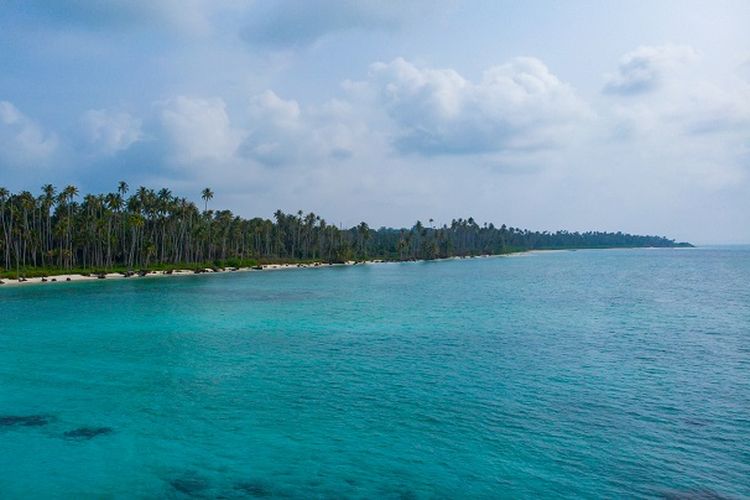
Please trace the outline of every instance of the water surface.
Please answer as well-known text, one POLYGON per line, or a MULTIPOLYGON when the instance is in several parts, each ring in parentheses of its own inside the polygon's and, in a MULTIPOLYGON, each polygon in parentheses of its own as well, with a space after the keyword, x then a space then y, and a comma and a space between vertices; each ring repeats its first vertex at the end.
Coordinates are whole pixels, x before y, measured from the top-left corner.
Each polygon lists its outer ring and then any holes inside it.
POLYGON ((0 498, 174 497, 437 498, 476 497, 653 497, 695 494, 750 498, 750 248, 701 248, 648 250, 601 250, 537 253, 514 257, 82 283, 64 283, 0 289, 0 498))

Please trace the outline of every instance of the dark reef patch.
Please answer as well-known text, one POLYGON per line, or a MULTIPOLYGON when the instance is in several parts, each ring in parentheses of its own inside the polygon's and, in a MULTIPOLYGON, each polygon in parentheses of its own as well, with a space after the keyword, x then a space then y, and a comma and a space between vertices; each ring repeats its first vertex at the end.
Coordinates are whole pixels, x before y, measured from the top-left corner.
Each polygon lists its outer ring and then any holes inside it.
POLYGON ((168 482, 173 488, 181 493, 191 496, 198 495, 208 489, 209 485, 208 481, 204 478, 192 473, 187 473, 179 477, 171 480, 168 482))
POLYGON ((50 417, 45 415, 30 415, 24 416, 4 415, 0 417, 0 427, 7 427, 16 426, 31 427, 46 426, 50 421, 50 417))
POLYGON ((403 489, 399 491, 398 490, 397 495, 400 500, 413 500, 419 497, 412 491, 407 489, 403 489))
POLYGON ((66 432, 65 431, 64 436, 71 439, 89 440, 97 436, 110 434, 114 432, 113 428, 107 427, 82 427, 66 432))
POLYGON ((273 493, 270 487, 264 482, 257 480, 253 480, 249 481, 244 481, 236 484, 234 488, 253 497, 260 498, 273 496, 273 493))

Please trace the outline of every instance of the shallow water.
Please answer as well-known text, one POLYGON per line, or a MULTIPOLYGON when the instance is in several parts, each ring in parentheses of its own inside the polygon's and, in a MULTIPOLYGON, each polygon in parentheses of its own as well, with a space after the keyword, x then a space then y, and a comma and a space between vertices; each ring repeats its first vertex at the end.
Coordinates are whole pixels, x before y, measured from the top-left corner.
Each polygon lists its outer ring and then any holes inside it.
POLYGON ((499 258, 30 286, 0 289, 0 497, 305 497, 415 498, 452 497, 652 497, 695 494, 750 497, 750 248, 721 248, 552 252, 499 258))

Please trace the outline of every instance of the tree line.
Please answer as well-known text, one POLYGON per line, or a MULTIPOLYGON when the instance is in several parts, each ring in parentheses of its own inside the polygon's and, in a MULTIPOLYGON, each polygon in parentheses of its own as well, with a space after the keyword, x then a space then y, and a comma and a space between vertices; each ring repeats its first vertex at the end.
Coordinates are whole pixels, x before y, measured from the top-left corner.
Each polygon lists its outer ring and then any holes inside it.
POLYGON ((371 228, 364 222, 350 228, 337 227, 314 213, 275 211, 273 219, 240 217, 227 210, 208 209, 214 194, 208 187, 201 192, 203 207, 164 188, 157 191, 141 186, 131 192, 127 182, 121 181, 113 193, 81 195, 74 185, 59 190, 50 184, 42 187, 39 196, 27 191, 12 193, 0 186, 0 273, 33 269, 58 270, 87 269, 96 270, 154 268, 168 266, 238 266, 261 262, 323 261, 328 262, 369 259, 404 260, 497 254, 533 249, 688 246, 663 237, 606 232, 541 232, 485 223, 480 225, 472 218, 456 219, 437 228, 431 218, 426 225, 419 221, 410 228, 371 228))

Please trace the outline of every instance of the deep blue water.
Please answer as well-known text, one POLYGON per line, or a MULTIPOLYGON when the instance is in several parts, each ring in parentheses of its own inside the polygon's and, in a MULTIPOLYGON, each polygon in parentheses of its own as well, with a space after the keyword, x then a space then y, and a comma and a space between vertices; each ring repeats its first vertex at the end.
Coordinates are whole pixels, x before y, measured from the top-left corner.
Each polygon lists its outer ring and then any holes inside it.
POLYGON ((646 250, 591 250, 469 260, 30 286, 0 289, 0 498, 180 497, 419 498, 661 497, 695 494, 750 498, 750 247, 646 250))

